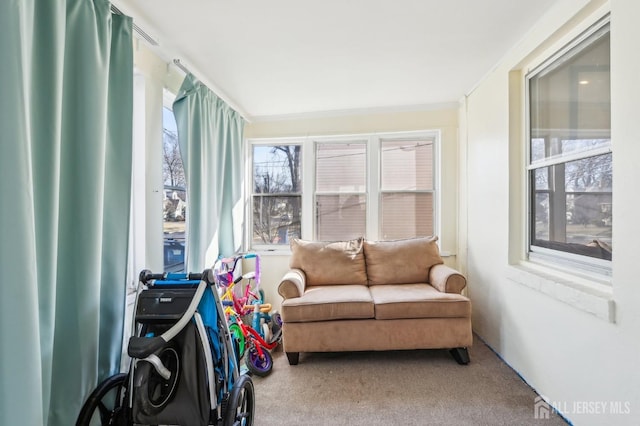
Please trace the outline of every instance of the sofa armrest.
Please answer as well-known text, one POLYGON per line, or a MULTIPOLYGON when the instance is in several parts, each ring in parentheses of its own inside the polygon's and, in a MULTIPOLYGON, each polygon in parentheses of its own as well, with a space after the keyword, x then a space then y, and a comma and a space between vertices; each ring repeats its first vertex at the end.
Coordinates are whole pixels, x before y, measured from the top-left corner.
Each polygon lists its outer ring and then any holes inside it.
POLYGON ((304 272, 300 269, 290 269, 282 278, 278 286, 278 292, 285 300, 290 298, 299 297, 303 295, 306 285, 306 277, 304 272))
POLYGON ((446 293, 455 293, 460 294, 462 290, 466 287, 466 278, 458 271, 444 264, 438 264, 430 268, 429 275, 429 283, 435 288, 441 292, 446 293))

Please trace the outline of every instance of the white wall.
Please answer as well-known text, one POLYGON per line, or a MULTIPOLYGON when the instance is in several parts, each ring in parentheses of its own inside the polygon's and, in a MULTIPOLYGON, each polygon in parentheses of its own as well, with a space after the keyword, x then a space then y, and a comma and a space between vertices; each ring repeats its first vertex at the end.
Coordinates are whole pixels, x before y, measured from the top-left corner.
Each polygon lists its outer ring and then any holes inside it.
MULTIPOLYGON (((637 52, 640 29, 636 22, 640 14, 640 2, 633 0, 590 1, 586 0, 560 0, 462 103, 460 110, 460 157, 461 171, 460 232, 467 239, 461 238, 459 259, 465 266, 469 281, 469 292, 473 305, 473 323, 475 331, 484 340, 534 388, 552 402, 575 424, 640 424, 640 370, 638 366, 640 343, 640 289, 636 276, 640 224, 636 217, 640 202, 634 187, 640 179, 640 133, 637 103, 640 98, 640 57, 637 52), (579 301, 560 301, 564 290, 551 283, 545 293, 517 281, 517 260, 521 257, 523 236, 523 178, 518 172, 523 166, 522 107, 522 65, 545 53, 611 5, 611 34, 612 128, 614 176, 613 265, 612 291, 614 322, 597 316, 579 301), (621 402, 631 414, 613 414, 609 404, 602 414, 579 412, 596 408, 594 402, 621 402)), ((533 273, 529 278, 534 281, 539 278, 533 273)))
MULTIPOLYGON (((458 243, 457 214, 458 170, 457 166, 458 148, 458 114, 454 107, 445 105, 434 109, 414 111, 380 112, 358 113, 310 118, 306 117, 248 123, 245 127, 244 135, 247 139, 254 138, 301 137, 308 136, 335 135, 422 130, 441 130, 441 163, 440 167, 442 180, 441 195, 441 224, 439 233, 441 249, 449 252, 453 255, 446 259, 446 263, 452 266, 457 266, 456 256, 458 243)), ((279 310, 282 299, 277 292, 277 285, 280 279, 288 269, 289 253, 278 254, 264 253, 262 257, 262 286, 265 290, 267 301, 271 303, 279 310)))

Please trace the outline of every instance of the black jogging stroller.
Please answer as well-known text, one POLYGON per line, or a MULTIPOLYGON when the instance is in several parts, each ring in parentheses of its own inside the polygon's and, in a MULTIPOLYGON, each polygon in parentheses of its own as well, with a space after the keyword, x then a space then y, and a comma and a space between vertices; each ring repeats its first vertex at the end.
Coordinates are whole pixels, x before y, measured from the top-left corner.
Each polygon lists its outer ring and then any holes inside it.
POLYGON ((147 270, 141 271, 135 305, 132 332, 127 351, 131 359, 129 371, 111 376, 97 386, 80 410, 76 426, 101 425, 182 425, 249 426, 253 424, 255 404, 253 384, 250 377, 240 373, 236 350, 215 285, 213 272, 209 269, 200 274, 154 274, 147 270))

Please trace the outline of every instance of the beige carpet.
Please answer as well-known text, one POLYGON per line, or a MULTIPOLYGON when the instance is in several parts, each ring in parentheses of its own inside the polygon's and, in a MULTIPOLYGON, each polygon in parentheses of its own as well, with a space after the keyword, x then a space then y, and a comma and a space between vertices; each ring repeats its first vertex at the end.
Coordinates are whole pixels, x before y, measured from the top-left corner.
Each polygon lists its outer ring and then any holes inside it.
POLYGON ((566 425, 565 421, 553 412, 548 419, 534 419, 534 398, 538 395, 518 375, 496 356, 477 336, 470 351, 471 363, 466 366, 459 366, 446 350, 336 353, 302 353, 298 366, 289 366, 286 357, 280 349, 274 352, 274 369, 268 377, 253 377, 256 392, 256 426, 347 425, 566 425))

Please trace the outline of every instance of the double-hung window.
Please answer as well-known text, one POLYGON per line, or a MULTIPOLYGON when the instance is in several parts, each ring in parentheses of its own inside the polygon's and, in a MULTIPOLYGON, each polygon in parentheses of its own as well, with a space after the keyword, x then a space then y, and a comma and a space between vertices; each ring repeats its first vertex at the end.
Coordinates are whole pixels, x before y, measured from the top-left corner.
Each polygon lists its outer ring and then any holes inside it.
POLYGON ((250 145, 252 152, 252 221, 251 244, 253 248, 288 245, 291 238, 301 237, 301 206, 302 190, 301 185, 302 159, 301 155, 302 149, 301 144, 291 144, 279 143, 277 144, 254 144, 250 145))
POLYGON ((528 127, 529 221, 529 257, 544 259, 608 273, 612 254, 612 166, 610 76, 610 37, 609 24, 605 21, 597 24, 527 76, 529 117, 528 127))
POLYGON ((367 140, 354 140, 339 142, 329 142, 317 141, 315 148, 315 184, 316 188, 315 205, 316 240, 326 241, 357 238, 366 235, 367 188, 367 140))
POLYGON ((422 139, 381 139, 380 144, 381 161, 380 208, 380 227, 381 239, 387 240, 434 235, 434 179, 433 166, 434 162, 433 139, 429 138, 422 139))

